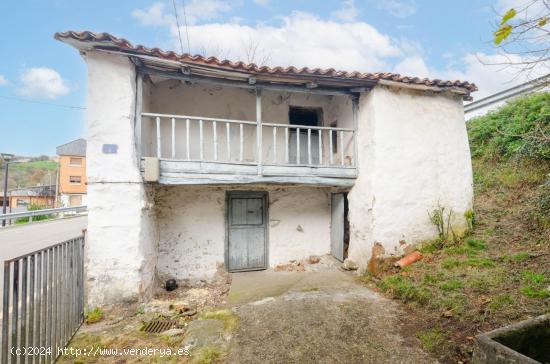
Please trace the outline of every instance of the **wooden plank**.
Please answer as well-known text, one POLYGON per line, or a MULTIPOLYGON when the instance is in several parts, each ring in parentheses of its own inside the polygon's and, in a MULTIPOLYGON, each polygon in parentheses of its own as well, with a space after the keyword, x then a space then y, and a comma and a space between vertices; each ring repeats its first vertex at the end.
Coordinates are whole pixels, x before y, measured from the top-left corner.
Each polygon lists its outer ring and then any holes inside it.
POLYGON ((157 158, 161 158, 161 138, 160 121, 160 117, 156 117, 156 126, 157 144, 157 158))
POLYGON ((285 163, 288 164, 289 164, 289 128, 285 128, 285 163))
POLYGON ((190 120, 188 119, 186 119, 186 159, 189 160, 190 160, 190 120))
POLYGON ((319 140, 318 145, 319 163, 321 166, 323 163, 323 155, 322 138, 322 130, 319 130, 318 138, 319 140))
POLYGON ((344 193, 334 193, 331 197, 331 253, 334 257, 340 261, 344 260, 344 193))
MULTIPOLYGON (((253 173, 256 168, 255 164, 251 163, 209 162, 160 159, 160 166, 161 174, 170 173, 225 173, 246 174, 253 173)), ((274 176, 298 176, 302 177, 315 176, 323 176, 339 178, 356 178, 356 170, 354 167, 326 166, 314 165, 310 166, 304 165, 269 165, 263 165, 265 175, 274 176)))
POLYGON ((309 127, 307 130, 307 142, 308 164, 312 165, 311 145, 311 130, 309 127))
POLYGON ((175 129, 175 118, 171 118, 171 155, 172 159, 175 159, 176 157, 176 148, 175 129))
POLYGON ((340 131, 340 161, 342 166, 344 166, 345 163, 344 158, 344 136, 343 131, 340 131))
POLYGON ((204 144, 203 125, 203 120, 199 120, 199 133, 200 151, 200 155, 199 159, 202 160, 204 160, 204 144))
POLYGON ((341 178, 356 178, 356 171, 352 168, 345 168, 322 166, 302 166, 292 165, 288 166, 270 165, 264 165, 264 175, 269 176, 299 176, 307 178, 309 176, 317 176, 341 178))
POLYGON ((256 159, 258 170, 258 175, 262 175, 262 117, 261 112, 262 114, 261 97, 261 89, 256 88, 256 123, 257 121, 256 130, 257 130, 256 135, 257 136, 256 143, 256 159))
POLYGON ((142 116, 151 117, 173 118, 178 119, 188 119, 208 121, 215 121, 233 123, 239 124, 243 124, 256 125, 256 122, 252 121, 232 119, 214 118, 205 117, 197 116, 182 115, 172 114, 148 113, 142 113, 142 116))
POLYGON ((230 125, 231 125, 230 123, 226 123, 226 135, 227 153, 227 160, 230 161, 231 161, 231 146, 230 125))
POLYGON ((263 184, 298 185, 325 186, 349 188, 354 187, 355 179, 317 177, 274 177, 251 175, 241 175, 229 174, 225 175, 217 174, 195 174, 183 175, 179 174, 176 176, 161 176, 158 183, 168 185, 213 185, 238 184, 263 184))
POLYGON ((329 158, 329 164, 332 165, 333 165, 333 131, 330 131, 328 132, 329 136, 329 152, 328 150, 329 158))
POLYGON ((354 130, 353 129, 337 127, 312 126, 295 124, 290 124, 268 123, 263 123, 264 126, 269 126, 267 127, 275 126, 283 128, 284 127, 289 128, 293 128, 298 127, 303 129, 320 130, 327 130, 340 131, 351 132, 354 130))
POLYGON ((228 195, 228 205, 227 227, 228 225, 226 252, 227 265, 229 271, 239 271, 263 269, 267 268, 267 219, 266 206, 267 194, 255 192, 230 192, 228 195))
POLYGON ((135 118, 134 126, 135 144, 136 152, 138 159, 138 164, 142 153, 142 114, 143 84, 143 75, 138 73, 136 80, 136 95, 135 118))
POLYGON ((273 163, 277 163, 277 127, 272 127, 273 131, 273 163))
POLYGON ((239 161, 241 162, 243 161, 244 147, 244 132, 243 130, 244 128, 243 124, 240 124, 239 127, 240 139, 239 146, 240 144, 239 157, 239 161))
POLYGON ((297 128, 296 131, 296 164, 300 164, 300 128, 297 128))
POLYGON ((358 124, 359 97, 352 97, 352 108, 353 128, 352 137, 354 153, 352 161, 352 166, 359 167, 358 157, 358 144, 357 140, 358 124))
POLYGON ((217 130, 217 122, 215 121, 212 122, 213 134, 213 144, 214 160, 217 161, 218 159, 218 149, 217 130))

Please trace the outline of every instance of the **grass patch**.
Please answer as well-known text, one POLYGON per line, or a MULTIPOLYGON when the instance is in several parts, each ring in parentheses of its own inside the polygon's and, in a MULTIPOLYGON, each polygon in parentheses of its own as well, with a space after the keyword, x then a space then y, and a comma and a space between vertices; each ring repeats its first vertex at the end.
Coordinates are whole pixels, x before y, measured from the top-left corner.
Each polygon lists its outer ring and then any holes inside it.
POLYGON ((442 281, 445 277, 445 275, 441 272, 439 272, 435 274, 427 273, 423 276, 422 280, 422 284, 427 285, 434 285, 442 281))
POLYGON ((429 301, 431 297, 431 293, 428 289, 414 285, 412 281, 406 278, 399 276, 390 276, 380 280, 379 287, 385 292, 390 293, 406 302, 409 301, 423 304, 429 301))
POLYGON ((550 297, 550 290, 545 286, 548 281, 547 277, 542 273, 538 273, 528 270, 527 270, 522 273, 522 277, 524 285, 519 291, 525 296, 531 298, 545 299, 550 297))
POLYGON ((530 254, 525 252, 522 252, 511 255, 506 255, 502 257, 502 260, 506 262, 519 263, 525 262, 530 256, 530 254))
POLYGON ((453 291, 458 290, 464 288, 464 284, 462 281, 455 279, 450 279, 450 280, 443 282, 440 286, 441 289, 445 291, 453 291))
POLYGON ((461 265, 461 263, 458 259, 452 258, 448 258, 444 260, 443 260, 441 264, 441 267, 445 269, 451 269, 457 267, 461 265))
POLYGON ((538 288, 531 286, 525 286, 520 289, 521 293, 527 297, 531 298, 535 298, 544 299, 550 297, 550 291, 546 288, 538 288))
POLYGON ((202 347, 197 353, 193 355, 193 363, 200 364, 210 364, 219 362, 222 356, 221 350, 215 347, 202 347))
POLYGON ((208 311, 204 312, 199 315, 199 319, 214 319, 222 321, 226 332, 231 332, 235 330, 239 325, 240 319, 234 312, 228 309, 224 309, 222 310, 212 311, 208 311))
POLYGON ((320 290, 318 287, 311 287, 309 288, 303 288, 299 291, 304 292, 316 292, 320 290))
POLYGON ((95 308, 91 310, 90 310, 85 313, 85 323, 88 324, 93 324, 98 322, 102 320, 104 315, 103 311, 99 308, 95 308))
POLYGON ((446 339, 440 328, 435 328, 433 329, 427 330, 419 332, 417 335, 421 342, 423 348, 433 353, 439 347, 444 344, 446 339))
POLYGON ((491 303, 489 304, 489 308, 494 311, 499 311, 507 307, 514 305, 516 302, 514 298, 509 294, 505 294, 497 296, 491 301, 491 303))
POLYGON ((469 249, 477 251, 483 251, 487 250, 487 244, 485 240, 479 239, 466 239, 465 244, 469 249))
POLYGON ((490 268, 495 267, 495 263, 492 259, 488 258, 467 258, 463 263, 464 265, 472 267, 479 267, 490 268))
POLYGON ((538 273, 531 271, 527 270, 522 273, 523 279, 528 283, 534 285, 538 285, 542 284, 546 282, 546 278, 544 274, 542 273, 538 273))

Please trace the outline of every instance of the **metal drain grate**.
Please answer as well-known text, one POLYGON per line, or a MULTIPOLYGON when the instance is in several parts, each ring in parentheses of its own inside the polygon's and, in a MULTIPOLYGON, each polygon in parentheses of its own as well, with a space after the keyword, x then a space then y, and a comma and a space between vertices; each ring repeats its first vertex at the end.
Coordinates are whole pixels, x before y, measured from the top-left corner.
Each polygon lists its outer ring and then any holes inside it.
POLYGON ((143 331, 150 333, 160 333, 162 332, 170 329, 177 325, 177 321, 175 320, 154 320, 147 323, 148 324, 144 327, 143 331))

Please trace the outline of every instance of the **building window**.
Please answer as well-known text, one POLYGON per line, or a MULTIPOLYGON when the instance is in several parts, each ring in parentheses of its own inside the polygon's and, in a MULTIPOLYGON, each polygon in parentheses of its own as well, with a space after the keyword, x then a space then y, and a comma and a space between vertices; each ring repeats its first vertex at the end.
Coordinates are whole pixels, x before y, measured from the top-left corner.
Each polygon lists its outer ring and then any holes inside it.
POLYGON ((82 158, 71 157, 70 160, 69 164, 72 166, 82 166, 82 158))
POLYGON ((81 176, 70 176, 70 183, 73 184, 81 184, 81 176))
POLYGON ((17 207, 24 207, 29 205, 30 204, 26 201, 21 199, 17 199, 17 204, 16 202, 17 207))

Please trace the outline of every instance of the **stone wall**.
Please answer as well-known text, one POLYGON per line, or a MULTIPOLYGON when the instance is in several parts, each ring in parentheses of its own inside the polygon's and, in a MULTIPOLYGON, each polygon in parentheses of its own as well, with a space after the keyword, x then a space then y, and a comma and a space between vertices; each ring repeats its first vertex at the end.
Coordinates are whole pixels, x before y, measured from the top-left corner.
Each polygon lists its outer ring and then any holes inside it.
POLYGON ((225 217, 226 213, 225 199, 227 190, 267 191, 269 195, 268 224, 268 236, 269 266, 288 263, 288 261, 304 259, 312 255, 322 255, 330 252, 330 190, 326 188, 302 187, 246 187, 172 186, 163 186, 158 188, 156 204, 160 236, 158 264, 157 268, 159 276, 162 280, 170 278, 198 280, 211 278, 219 265, 224 264, 226 229, 225 217))
POLYGON ((466 227, 464 212, 472 208, 473 189, 471 160, 467 135, 464 119, 462 101, 459 96, 413 91, 377 86, 369 93, 361 95, 358 115, 359 133, 358 141, 359 155, 358 178, 349 195, 350 243, 350 258, 365 268, 373 253, 388 256, 402 254, 407 246, 436 237, 437 233, 434 225, 430 222, 428 214, 439 205, 453 211, 453 226, 457 232, 463 232, 466 227))
POLYGON ((86 284, 87 304, 92 307, 111 303, 130 302, 148 299, 151 294, 155 271, 158 236, 155 219, 153 215, 151 191, 144 185, 138 168, 134 134, 135 92, 135 70, 130 61, 126 58, 92 52, 83 56, 88 64, 87 138, 88 212, 88 232, 86 246, 86 284), (116 153, 104 153, 103 144, 116 144, 116 153))

